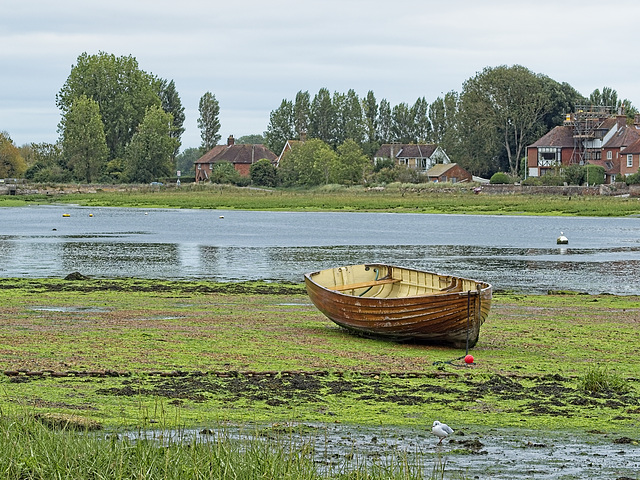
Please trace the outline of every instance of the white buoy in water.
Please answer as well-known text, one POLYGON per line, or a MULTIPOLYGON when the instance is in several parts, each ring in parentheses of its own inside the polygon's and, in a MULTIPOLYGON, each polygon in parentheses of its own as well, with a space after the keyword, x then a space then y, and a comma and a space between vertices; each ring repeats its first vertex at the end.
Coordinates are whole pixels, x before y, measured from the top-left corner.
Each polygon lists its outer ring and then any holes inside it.
POLYGON ((563 232, 560 232, 560 236, 557 239, 557 244, 568 244, 568 238, 565 236, 564 236, 563 232))

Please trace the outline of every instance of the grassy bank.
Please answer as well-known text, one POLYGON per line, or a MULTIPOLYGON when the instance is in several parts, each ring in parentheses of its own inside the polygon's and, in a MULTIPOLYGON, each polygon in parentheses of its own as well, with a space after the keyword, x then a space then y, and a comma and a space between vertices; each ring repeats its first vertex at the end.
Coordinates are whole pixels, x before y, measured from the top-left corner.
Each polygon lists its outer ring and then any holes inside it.
POLYGON ((399 185, 391 185, 383 191, 365 189, 361 187, 330 187, 308 190, 278 190, 239 188, 228 186, 211 185, 185 186, 178 189, 136 188, 107 191, 98 189, 89 193, 61 193, 53 187, 45 194, 0 197, 0 206, 22 206, 30 204, 71 203, 89 206, 106 206, 152 208, 192 208, 299 211, 374 211, 413 213, 484 214, 507 215, 625 216, 640 215, 640 200, 636 198, 597 196, 581 196, 475 195, 469 187, 455 186, 445 189, 428 184, 418 185, 399 185))
POLYGON ((201 282, 159 282, 139 280, 87 280, 83 281, 0 279, 0 360, 1 380, 0 410, 8 416, 28 412, 79 416, 107 427, 136 427, 160 424, 205 426, 221 422, 248 423, 303 421, 409 426, 424 429, 438 417, 456 425, 511 426, 539 429, 552 428, 561 417, 564 428, 637 432, 640 420, 640 389, 637 366, 634 360, 640 316, 640 297, 569 295, 532 296, 497 294, 489 319, 483 327, 478 345, 472 351, 477 363, 467 367, 459 358, 466 352, 439 346, 394 343, 361 338, 344 332, 320 314, 310 303, 301 285, 221 284, 201 282), (584 386, 592 375, 619 380, 600 389, 584 386))

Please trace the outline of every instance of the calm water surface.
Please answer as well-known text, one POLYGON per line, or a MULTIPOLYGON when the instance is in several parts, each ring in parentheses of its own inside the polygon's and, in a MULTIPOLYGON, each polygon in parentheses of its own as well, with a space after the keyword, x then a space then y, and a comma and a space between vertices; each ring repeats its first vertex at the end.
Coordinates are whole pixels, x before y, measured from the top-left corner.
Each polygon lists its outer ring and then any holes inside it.
POLYGON ((74 271, 97 277, 131 277, 173 279, 207 279, 219 281, 265 280, 301 282, 304 273, 343 264, 382 262, 464 276, 489 281, 497 288, 529 292, 545 292, 551 289, 574 290, 592 293, 640 294, 640 218, 598 218, 446 215, 367 213, 278 212, 152 209, 64 206, 35 206, 29 207, 0 208, 0 277, 63 277, 74 271), (562 230, 569 239, 569 245, 558 246, 556 240, 562 230))

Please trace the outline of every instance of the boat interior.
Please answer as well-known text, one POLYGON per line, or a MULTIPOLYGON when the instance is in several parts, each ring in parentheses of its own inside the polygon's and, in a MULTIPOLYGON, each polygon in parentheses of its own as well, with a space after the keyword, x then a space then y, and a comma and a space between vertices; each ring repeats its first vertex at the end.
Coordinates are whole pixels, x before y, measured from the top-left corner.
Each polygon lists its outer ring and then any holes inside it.
POLYGON ((311 275, 312 280, 325 288, 349 295, 365 297, 376 297, 380 298, 393 297, 400 297, 442 294, 456 292, 477 291, 477 282, 456 277, 379 264, 365 264, 361 265, 343 266, 317 272, 311 275))

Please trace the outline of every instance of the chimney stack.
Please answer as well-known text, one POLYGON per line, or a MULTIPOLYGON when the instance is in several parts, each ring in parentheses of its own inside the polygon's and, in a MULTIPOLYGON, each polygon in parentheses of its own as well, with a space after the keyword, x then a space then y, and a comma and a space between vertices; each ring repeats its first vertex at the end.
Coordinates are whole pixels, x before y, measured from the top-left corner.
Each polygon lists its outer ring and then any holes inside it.
POLYGON ((235 140, 234 139, 233 135, 230 135, 228 138, 227 145, 230 146, 234 145, 235 140))

